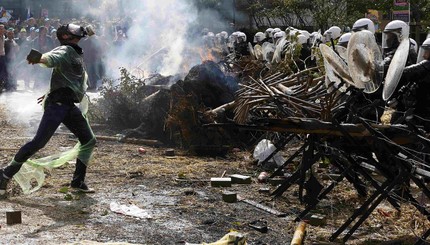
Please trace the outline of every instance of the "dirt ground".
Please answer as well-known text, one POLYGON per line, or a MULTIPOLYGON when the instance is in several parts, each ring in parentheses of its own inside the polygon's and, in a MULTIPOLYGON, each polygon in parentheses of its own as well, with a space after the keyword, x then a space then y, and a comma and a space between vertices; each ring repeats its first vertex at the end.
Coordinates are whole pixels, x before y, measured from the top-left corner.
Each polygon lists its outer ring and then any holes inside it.
MULTIPOLYGON (((175 157, 164 156, 165 147, 158 148, 107 141, 98 141, 93 160, 87 176, 87 182, 97 193, 87 195, 66 192, 74 167, 73 162, 48 173, 46 182, 41 190, 25 196, 14 182, 9 186, 9 198, 0 201, 0 244, 56 244, 77 243, 84 240, 103 242, 124 242, 140 244, 174 244, 212 242, 216 241, 233 229, 246 235, 249 244, 290 244, 292 235, 297 224, 293 220, 305 207, 298 202, 297 186, 293 186, 280 198, 272 199, 269 194, 259 193, 260 188, 269 187, 272 191, 277 187, 255 181, 261 170, 253 162, 252 153, 244 151, 231 152, 224 158, 207 158, 191 156, 185 151, 175 148, 175 157), (268 206, 288 214, 285 218, 277 217, 243 202, 227 203, 222 201, 222 193, 226 190, 237 192, 240 196, 268 206), (226 176, 233 174, 252 175, 253 182, 249 185, 235 185, 231 187, 221 188, 210 187, 209 178, 220 177, 225 172, 226 176), (129 205, 133 204, 148 212, 153 217, 149 219, 140 219, 112 212, 110 206, 112 202, 129 205), (22 211, 22 224, 6 225, 6 211, 22 211), (254 220, 263 220, 267 222, 268 232, 263 234, 247 225, 254 220), (140 146, 146 150, 145 154, 138 153, 140 146)), ((402 213, 397 213, 387 203, 383 203, 357 231, 348 243, 353 244, 410 244, 416 240, 416 235, 430 226, 414 208, 406 204, 402 206, 402 213)), ((352 210, 363 202, 349 184, 342 182, 326 200, 322 201, 315 212, 327 216, 327 225, 307 227, 306 244, 326 244, 331 234, 352 214, 352 210)), ((4 105, 5 99, 0 107, 0 116, 1 148, 19 148, 34 135, 34 128, 11 120, 4 105)), ((45 148, 37 153, 38 157, 60 152, 76 144, 76 139, 66 135, 59 134, 54 136, 45 148)), ((6 166, 16 152, 16 149, 3 149, 0 153, 0 167, 6 166)), ((96 135, 114 135, 118 133, 96 128, 96 135)), ((282 153, 286 156, 292 153, 293 148, 282 153)), ((329 185, 329 180, 325 180, 325 185, 329 185)))

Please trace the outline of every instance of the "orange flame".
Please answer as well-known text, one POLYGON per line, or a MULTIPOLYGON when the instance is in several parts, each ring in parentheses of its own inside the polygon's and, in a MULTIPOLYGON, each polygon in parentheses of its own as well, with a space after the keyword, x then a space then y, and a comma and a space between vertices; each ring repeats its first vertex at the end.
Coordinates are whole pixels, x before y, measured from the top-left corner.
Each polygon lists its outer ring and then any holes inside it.
POLYGON ((199 52, 202 63, 206 61, 211 61, 218 62, 218 58, 213 55, 213 51, 212 49, 198 48, 198 52, 199 52))

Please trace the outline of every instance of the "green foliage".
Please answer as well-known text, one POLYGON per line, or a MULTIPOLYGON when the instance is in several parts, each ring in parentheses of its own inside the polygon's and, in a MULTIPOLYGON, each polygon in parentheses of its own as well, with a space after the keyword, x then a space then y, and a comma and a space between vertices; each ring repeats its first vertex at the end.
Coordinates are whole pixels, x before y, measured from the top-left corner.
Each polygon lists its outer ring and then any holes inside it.
MULTIPOLYGON (((346 26, 351 26, 357 19, 362 18, 369 9, 373 9, 389 14, 393 7, 393 0, 380 0, 376 1, 372 0, 236 0, 236 8, 245 11, 254 21, 257 27, 261 28, 268 24, 271 26, 294 26, 300 28, 313 25, 315 29, 322 29, 324 30, 333 25, 337 25, 341 27, 346 26), (315 22, 310 22, 312 18, 315 22)), ((422 1, 411 1, 412 20, 416 21, 424 21, 430 19, 430 0, 424 0, 422 1)))
POLYGON ((140 113, 139 109, 143 99, 145 98, 145 83, 140 79, 132 75, 124 68, 120 68, 120 75, 119 84, 115 85, 116 80, 105 80, 103 86, 101 93, 101 98, 99 98, 90 111, 91 112, 90 117, 97 122, 102 123, 107 123, 112 127, 120 129, 134 128, 140 125, 140 113))

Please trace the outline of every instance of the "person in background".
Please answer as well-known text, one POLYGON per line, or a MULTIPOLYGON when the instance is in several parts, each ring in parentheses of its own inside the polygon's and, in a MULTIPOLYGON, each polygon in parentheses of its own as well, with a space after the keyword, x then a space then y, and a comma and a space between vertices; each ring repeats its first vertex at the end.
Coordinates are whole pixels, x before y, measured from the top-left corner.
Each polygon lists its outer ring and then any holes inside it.
POLYGON ((4 43, 5 54, 6 58, 6 66, 8 75, 5 85, 4 83, 4 88, 8 91, 12 91, 16 90, 17 85, 16 76, 16 71, 15 67, 17 60, 17 56, 19 51, 19 47, 15 40, 14 33, 14 29, 10 27, 7 31, 6 35, 7 37, 4 43))
POLYGON ((6 63, 5 44, 6 37, 5 36, 6 31, 5 26, 6 25, 0 24, 0 82, 6 82, 8 78, 7 67, 6 63))

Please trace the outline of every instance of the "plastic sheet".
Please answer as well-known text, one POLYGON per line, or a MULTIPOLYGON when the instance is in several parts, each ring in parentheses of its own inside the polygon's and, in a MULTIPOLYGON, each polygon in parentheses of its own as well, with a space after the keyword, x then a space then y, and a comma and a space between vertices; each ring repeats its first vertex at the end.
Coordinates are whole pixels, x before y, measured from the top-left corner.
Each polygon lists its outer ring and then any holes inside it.
POLYGON ((144 219, 151 219, 152 217, 150 213, 140 208, 135 205, 128 205, 130 206, 118 204, 117 202, 111 202, 110 206, 110 210, 116 213, 125 214, 123 215, 131 216, 144 219))
MULTIPOLYGON (((259 161, 259 164, 265 160, 271 154, 276 150, 276 147, 272 144, 271 140, 263 139, 257 145, 253 153, 253 157, 259 161)), ((285 161, 285 160, 278 151, 268 162, 275 162, 277 166, 281 166, 285 161)))

